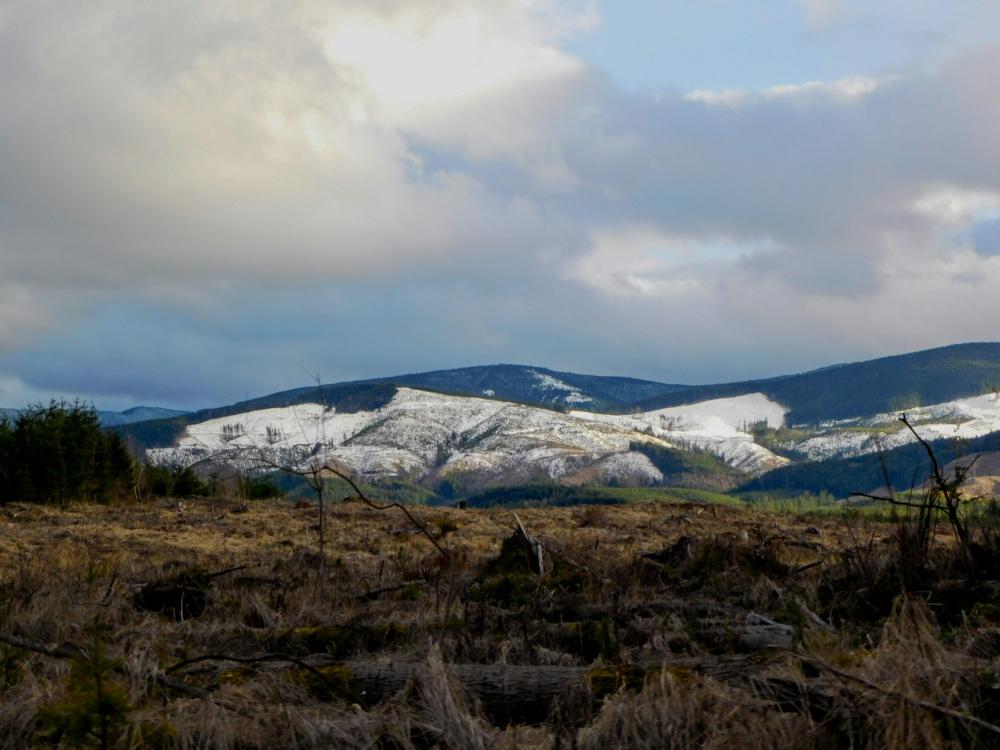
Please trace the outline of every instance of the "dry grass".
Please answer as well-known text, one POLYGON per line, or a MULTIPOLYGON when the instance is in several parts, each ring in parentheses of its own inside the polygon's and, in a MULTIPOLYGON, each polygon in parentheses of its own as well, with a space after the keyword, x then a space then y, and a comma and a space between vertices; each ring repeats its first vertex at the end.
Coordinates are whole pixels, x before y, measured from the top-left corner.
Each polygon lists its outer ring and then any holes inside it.
MULTIPOLYGON (((128 706, 112 747, 240 748, 423 747, 469 748, 560 747, 837 747, 844 743, 874 748, 998 746, 989 730, 964 721, 966 715, 990 721, 1000 704, 992 685, 1000 675, 1000 662, 974 655, 999 624, 1000 605, 983 594, 949 621, 945 638, 935 621, 936 595, 899 602, 888 616, 875 616, 864 585, 891 569, 892 527, 857 521, 801 519, 734 508, 660 504, 519 510, 526 527, 553 552, 551 573, 543 579, 495 562, 514 525, 510 512, 420 508, 413 510, 451 552, 447 562, 401 515, 347 503, 331 509, 326 581, 316 578, 316 511, 271 502, 248 505, 205 500, 130 506, 0 506, 0 634, 91 651, 99 643, 117 663, 108 679, 124 691, 128 706), (532 726, 496 724, 496 706, 483 704, 448 671, 451 664, 498 665, 591 671, 532 726), (350 692, 336 663, 421 664, 408 684, 377 701, 350 692), (206 591, 202 610, 175 617, 137 608, 136 592, 155 581, 186 581, 192 591, 206 591), (740 634, 751 612, 794 627, 793 651, 750 652, 740 634), (181 661, 204 655, 250 659, 267 654, 288 658, 255 663, 211 659, 170 670, 181 661), (167 673, 204 697, 163 688, 167 673), (824 664, 860 679, 856 682, 829 671, 824 664)), ((71 746, 66 736, 41 737, 39 715, 52 710, 72 713, 70 661, 0 644, 0 747, 71 746)))

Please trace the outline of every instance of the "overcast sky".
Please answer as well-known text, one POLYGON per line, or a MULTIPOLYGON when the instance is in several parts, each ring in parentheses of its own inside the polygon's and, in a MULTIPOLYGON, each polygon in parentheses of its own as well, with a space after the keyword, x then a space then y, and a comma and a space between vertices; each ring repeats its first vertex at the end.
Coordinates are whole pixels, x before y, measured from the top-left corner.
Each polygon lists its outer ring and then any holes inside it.
POLYGON ((143 403, 195 408, 309 383, 308 370, 326 382, 503 361, 679 382, 732 381, 963 341, 1000 339, 1000 8, 996 0, 768 0, 610 0, 606 3, 546 0, 232 0, 0 1, 0 407, 77 394, 107 409, 143 403))

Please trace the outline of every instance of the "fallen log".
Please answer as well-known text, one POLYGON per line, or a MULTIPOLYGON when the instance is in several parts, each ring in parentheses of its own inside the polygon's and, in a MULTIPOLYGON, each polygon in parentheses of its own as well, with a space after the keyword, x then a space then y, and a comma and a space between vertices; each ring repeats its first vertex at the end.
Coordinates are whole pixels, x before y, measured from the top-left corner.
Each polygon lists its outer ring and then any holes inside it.
MULTIPOLYGON (((694 672, 718 679, 747 682, 765 662, 747 657, 688 657, 648 663, 594 667, 460 664, 447 665, 448 671, 461 687, 479 702, 487 718, 499 726, 511 724, 537 724, 546 720, 555 706, 587 705, 594 709, 603 698, 623 688, 639 690, 647 677, 663 669, 694 672)), ((190 678, 200 678, 211 683, 232 683, 252 678, 254 670, 267 671, 282 670, 322 700, 337 699, 371 708, 399 694, 413 678, 422 675, 427 666, 423 663, 354 661, 326 661, 313 657, 283 661, 279 654, 228 660, 212 655, 196 658, 168 669, 167 673, 176 674, 189 665, 202 665, 184 673, 190 678), (218 664, 204 665, 210 659, 218 664)))
POLYGON ((792 626, 780 623, 764 616, 752 612, 747 615, 745 627, 738 636, 738 642, 741 647, 747 650, 761 650, 774 647, 790 648, 792 644, 794 631, 792 626))
POLYGON ((616 622, 625 622, 639 618, 659 616, 674 613, 680 614, 686 617, 703 618, 727 616, 731 613, 731 609, 711 602, 695 601, 679 598, 656 600, 617 605, 605 604, 598 605, 586 604, 578 606, 568 605, 550 609, 543 609, 537 614, 545 620, 558 622, 567 621, 597 620, 608 618, 616 622))

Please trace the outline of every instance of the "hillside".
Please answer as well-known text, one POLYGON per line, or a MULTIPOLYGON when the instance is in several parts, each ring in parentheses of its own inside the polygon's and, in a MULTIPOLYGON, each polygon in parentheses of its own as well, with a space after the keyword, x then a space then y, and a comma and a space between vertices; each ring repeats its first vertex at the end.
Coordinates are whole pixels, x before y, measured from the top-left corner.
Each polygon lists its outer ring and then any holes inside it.
POLYGON ((790 424, 812 424, 824 421, 859 417, 978 395, 1000 386, 1000 343, 967 343, 860 362, 836 365, 801 374, 758 380, 692 387, 638 401, 632 408, 644 410, 694 403, 705 400, 759 392, 789 408, 788 420, 790 424))
POLYGON ((1000 378, 1000 344, 965 344, 758 381, 702 386, 680 386, 633 379, 583 375, 517 365, 482 366, 288 390, 224 407, 116 427, 139 453, 147 451, 159 462, 187 465, 208 460, 245 464, 248 450, 283 450, 283 461, 299 461, 319 443, 332 459, 368 478, 402 477, 431 485, 451 476, 476 487, 557 479, 569 483, 650 485, 719 473, 698 460, 680 459, 656 451, 704 452, 718 458, 726 470, 759 475, 795 461, 803 468, 787 467, 752 487, 846 492, 841 471, 856 479, 869 476, 872 453, 906 446, 914 437, 897 422, 898 409, 905 407, 923 437, 974 440, 1000 429, 1000 400, 989 391, 1000 378), (222 428, 248 430, 221 440, 222 428), (295 424, 305 413, 312 422, 307 431, 295 424), (697 468, 692 473, 675 469, 677 463, 697 468))
POLYGON ((670 384, 625 377, 593 376, 522 365, 491 365, 402 375, 328 385, 295 388, 224 406, 131 427, 122 432, 141 448, 169 446, 187 424, 258 409, 283 407, 307 402, 324 403, 343 411, 377 407, 390 401, 397 385, 465 396, 478 396, 554 408, 622 414, 646 412, 759 392, 787 408, 786 423, 794 424, 865 417, 923 404, 934 404, 981 394, 1000 383, 1000 343, 963 344, 857 363, 834 365, 810 372, 766 379, 707 385, 670 384))
POLYGON ((604 410, 616 407, 627 407, 639 401, 688 389, 687 385, 669 384, 625 377, 598 376, 554 371, 545 368, 511 364, 500 364, 404 375, 378 379, 372 382, 383 382, 464 395, 485 395, 523 403, 557 405, 590 410, 604 410))
POLYGON ((248 471, 272 465, 297 466, 318 457, 345 467, 366 480, 389 477, 405 478, 433 486, 446 479, 466 487, 518 484, 541 480, 580 484, 658 485, 673 476, 713 473, 714 465, 729 473, 766 471, 787 461, 756 443, 740 426, 765 420, 776 427, 782 423, 783 408, 757 394, 692 406, 624 416, 580 411, 565 412, 493 399, 458 396, 399 387, 389 401, 381 405, 344 411, 314 402, 245 411, 188 423, 170 447, 154 448, 146 453, 152 462, 163 465, 227 464, 248 471), (714 464, 678 456, 691 450, 708 452, 722 459, 714 464))
POLYGON ((140 455, 149 449, 173 446, 189 424, 221 418, 267 408, 284 408, 306 403, 322 403, 342 413, 350 413, 363 409, 376 409, 388 403, 396 393, 396 388, 388 384, 358 383, 302 387, 244 401, 227 406, 204 409, 168 418, 122 425, 115 428, 140 455))
MULTIPOLYGON (((854 491, 869 492, 884 489, 883 461, 894 489, 898 491, 921 485, 931 472, 931 465, 924 448, 918 444, 912 443, 883 452, 881 460, 875 452, 846 458, 835 458, 789 465, 750 480, 740 487, 740 491, 830 492, 839 497, 845 497, 854 491)), ((936 439, 930 444, 942 465, 965 456, 981 452, 992 452, 1000 450, 1000 432, 994 432, 970 440, 936 439)))

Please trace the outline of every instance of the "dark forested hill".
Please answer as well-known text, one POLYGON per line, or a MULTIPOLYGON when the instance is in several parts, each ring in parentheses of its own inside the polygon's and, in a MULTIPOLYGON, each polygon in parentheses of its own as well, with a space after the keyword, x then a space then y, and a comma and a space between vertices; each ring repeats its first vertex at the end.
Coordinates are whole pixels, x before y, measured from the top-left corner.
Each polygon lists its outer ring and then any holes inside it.
MULTIPOLYGON (((740 487, 740 491, 818 492, 825 490, 839 497, 845 497, 852 492, 870 492, 884 487, 883 461, 893 487, 897 491, 907 490, 912 486, 921 486, 931 474, 931 464, 925 448, 919 444, 913 443, 883 453, 881 460, 876 453, 854 457, 793 464, 761 475, 740 487)), ((960 457, 976 453, 1000 451, 1000 431, 969 440, 937 440, 930 444, 942 466, 960 457)))
POLYGON ((508 364, 499 364, 428 372, 389 377, 377 381, 464 395, 490 395, 498 398, 526 403, 565 406, 582 409, 595 410, 622 408, 638 401, 687 389, 691 386, 656 382, 626 377, 599 376, 553 371, 545 368, 508 364))
POLYGON ((789 408, 788 422, 795 424, 863 416, 976 395, 1000 386, 1000 343, 968 343, 854 363, 831 366, 806 373, 753 381, 690 387, 640 401, 632 405, 632 409, 647 410, 760 391, 789 408))

